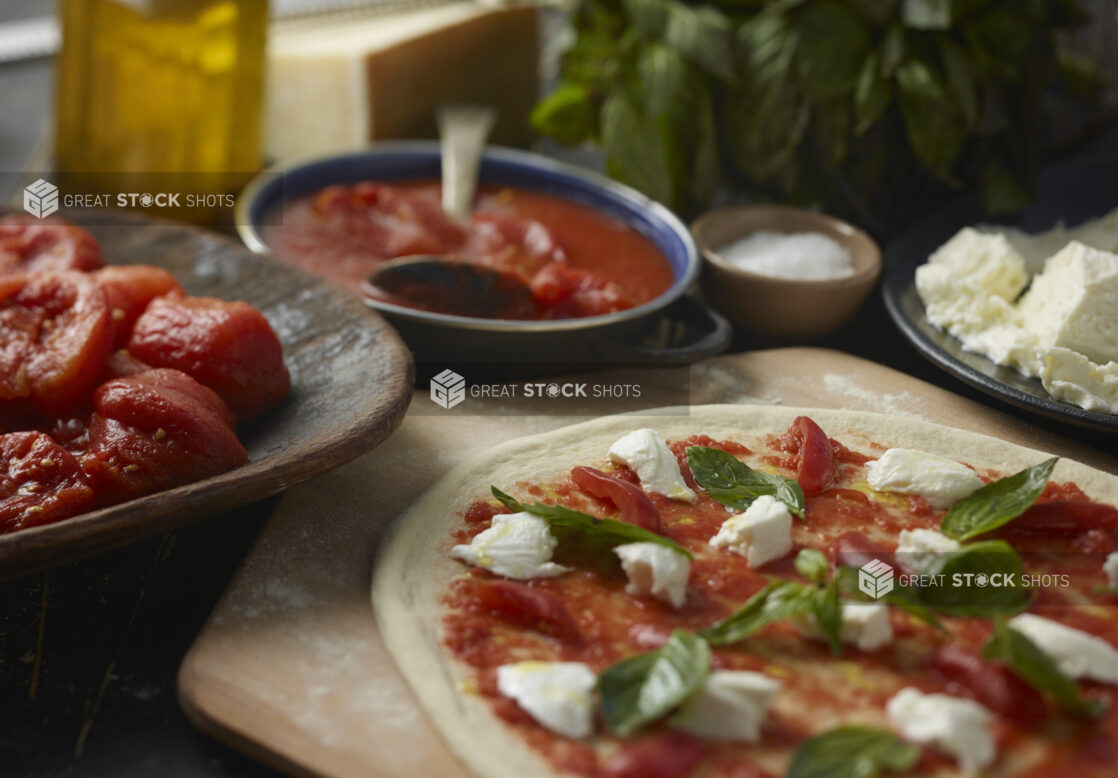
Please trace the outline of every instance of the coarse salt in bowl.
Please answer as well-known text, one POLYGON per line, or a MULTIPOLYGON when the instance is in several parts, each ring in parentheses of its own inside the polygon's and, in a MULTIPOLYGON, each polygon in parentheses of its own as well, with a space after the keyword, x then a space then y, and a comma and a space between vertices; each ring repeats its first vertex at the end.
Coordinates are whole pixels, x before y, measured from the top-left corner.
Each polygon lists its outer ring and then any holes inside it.
POLYGON ((718 254, 732 265, 758 274, 783 278, 807 280, 829 280, 854 275, 855 269, 849 249, 827 235, 817 232, 785 233, 768 230, 758 230, 717 249, 718 254))
POLYGON ((850 224, 818 212, 784 206, 735 206, 707 212, 690 226, 704 258, 703 287, 708 301, 741 329, 801 340, 823 335, 845 324, 856 312, 880 275, 882 265, 879 247, 868 235, 850 224), (850 261, 850 271, 845 270, 843 251, 850 261))

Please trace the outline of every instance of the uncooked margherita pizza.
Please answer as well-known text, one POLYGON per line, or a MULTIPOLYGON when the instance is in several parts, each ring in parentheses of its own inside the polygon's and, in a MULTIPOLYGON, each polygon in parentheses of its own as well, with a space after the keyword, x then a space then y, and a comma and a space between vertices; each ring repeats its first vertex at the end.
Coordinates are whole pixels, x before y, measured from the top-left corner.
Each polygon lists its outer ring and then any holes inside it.
POLYGON ((609 417, 506 443, 455 469, 400 518, 378 559, 372 594, 381 634, 428 715, 469 768, 487 778, 572 775, 593 778, 822 778, 965 775, 1064 778, 1116 775, 1118 761, 1118 477, 999 440, 906 418, 864 413, 751 406, 701 406, 677 413, 609 417))

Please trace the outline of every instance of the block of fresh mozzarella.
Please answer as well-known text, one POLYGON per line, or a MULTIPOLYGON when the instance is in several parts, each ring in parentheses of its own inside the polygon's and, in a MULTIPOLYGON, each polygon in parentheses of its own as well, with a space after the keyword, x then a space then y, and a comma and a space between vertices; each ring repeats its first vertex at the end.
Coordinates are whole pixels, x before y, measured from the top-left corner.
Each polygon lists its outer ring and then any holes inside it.
POLYGON ((1098 250, 1077 242, 1072 242, 1046 262, 1043 271, 1033 278, 1029 289, 1017 307, 1022 326, 1034 333, 1041 347, 1059 347, 1078 352, 1099 365, 1118 360, 1118 254, 1098 250))
POLYGON ((686 700, 670 724, 675 728, 682 729, 704 738, 720 741, 759 742, 761 735, 761 725, 781 685, 779 681, 757 672, 716 670, 712 672, 699 690, 686 700))
POLYGON ((905 687, 887 702, 886 712, 905 738, 922 745, 933 745, 954 757, 964 772, 974 773, 990 765, 996 759, 996 747, 992 726, 994 718, 990 711, 975 701, 941 694, 925 694, 912 687, 905 687))
POLYGON ((457 545, 452 548, 451 555, 472 565, 485 568, 498 575, 516 579, 526 579, 556 576, 566 572, 570 569, 550 561, 557 543, 545 520, 526 512, 509 514, 498 514, 493 517, 491 526, 472 538, 470 543, 457 545))
POLYGON ((934 508, 947 508, 982 487, 984 483, 974 471, 962 464, 947 458, 911 449, 895 448, 887 450, 879 459, 867 462, 867 481, 873 488, 880 491, 923 496, 934 508))
MULTIPOLYGON (((883 603, 842 603, 842 626, 840 638, 843 643, 853 645, 863 651, 874 651, 892 642, 894 635, 891 624, 888 606, 883 603)), ((805 637, 817 640, 826 639, 813 614, 797 619, 797 626, 805 637)))
POLYGON ((959 542, 933 529, 918 528, 902 530, 898 538, 898 545, 895 552, 899 560, 915 572, 923 572, 939 556, 957 551, 962 547, 959 542))
POLYGON ((755 500, 744 513, 734 515, 725 520, 716 534, 709 542, 712 546, 726 549, 745 556, 750 566, 756 567, 784 556, 791 551, 793 546, 791 536, 792 516, 784 503, 768 495, 762 495, 755 500))
POLYGON ((608 456, 612 462, 628 466, 636 473, 644 490, 661 494, 676 500, 694 502, 699 498, 687 485, 680 471, 678 461, 661 436, 652 429, 638 429, 620 438, 609 449, 608 456))
POLYGON ((663 545, 652 542, 637 542, 617 546, 613 549, 621 561, 622 567, 628 578, 627 593, 637 596, 652 596, 667 602, 678 608, 684 604, 690 571, 690 561, 685 555, 663 545))
POLYGON ((520 144, 529 138, 527 117, 539 94, 539 63, 538 8, 525 5, 499 8, 476 2, 452 2, 423 7, 340 15, 318 15, 274 23, 269 40, 265 120, 267 157, 280 160, 295 156, 361 148, 378 139, 436 137, 435 114, 438 106, 454 101, 493 105, 500 114, 492 138, 499 143, 520 144))
POLYGON ((1011 619, 1008 624, 1010 628, 1023 634, 1039 647, 1065 674, 1073 678, 1084 678, 1111 684, 1118 684, 1118 649, 1104 639, 1091 634, 1030 613, 1023 613, 1011 619))
POLYGON ((598 678, 588 665, 576 662, 548 662, 526 661, 497 667, 497 683, 499 693, 514 700, 541 725, 558 734, 577 739, 589 737, 594 732, 594 704, 592 694, 598 678))

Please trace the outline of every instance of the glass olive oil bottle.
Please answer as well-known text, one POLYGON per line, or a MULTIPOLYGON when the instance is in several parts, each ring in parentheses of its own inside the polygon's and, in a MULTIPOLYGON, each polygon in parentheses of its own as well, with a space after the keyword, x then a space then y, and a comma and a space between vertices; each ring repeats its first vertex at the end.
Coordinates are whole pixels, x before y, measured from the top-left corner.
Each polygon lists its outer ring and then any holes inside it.
POLYGON ((57 67, 56 166, 62 174, 91 174, 101 187, 142 182, 153 190, 166 191, 175 184, 195 190, 230 192, 244 183, 245 177, 260 167, 262 102, 268 7, 267 0, 60 0, 63 39, 57 67))

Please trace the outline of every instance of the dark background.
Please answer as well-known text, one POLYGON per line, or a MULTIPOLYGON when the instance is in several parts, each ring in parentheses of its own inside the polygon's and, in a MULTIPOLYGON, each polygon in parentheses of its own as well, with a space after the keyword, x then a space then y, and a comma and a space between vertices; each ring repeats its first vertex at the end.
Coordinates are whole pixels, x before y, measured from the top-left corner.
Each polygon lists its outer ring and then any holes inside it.
MULTIPOLYGON (((92 559, 0 584, 0 773, 1 777, 92 776, 257 776, 272 772, 192 730, 177 704, 175 678, 180 661, 266 519, 274 499, 202 523, 191 528, 92 559)), ((0 171, 21 171, 42 139, 52 100, 50 60, 0 65, 0 171)), ((1004 411, 1021 413, 985 397, 924 361, 890 323, 876 292, 854 321, 836 335, 811 343, 853 353, 885 364, 1004 411)), ((1115 440, 1037 418, 1034 422, 1103 450, 1114 452, 1115 440)), ((50 1, 0 2, 0 21, 51 12, 50 1)), ((1080 151, 1118 148, 1118 132, 1108 132, 1080 151)), ((735 350, 788 344, 739 338, 735 350)))

